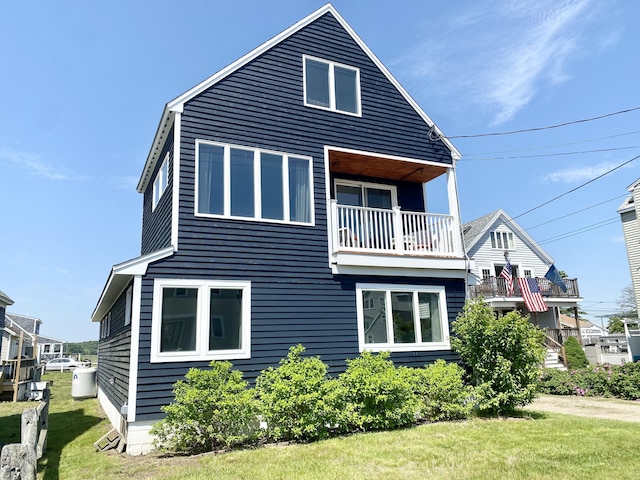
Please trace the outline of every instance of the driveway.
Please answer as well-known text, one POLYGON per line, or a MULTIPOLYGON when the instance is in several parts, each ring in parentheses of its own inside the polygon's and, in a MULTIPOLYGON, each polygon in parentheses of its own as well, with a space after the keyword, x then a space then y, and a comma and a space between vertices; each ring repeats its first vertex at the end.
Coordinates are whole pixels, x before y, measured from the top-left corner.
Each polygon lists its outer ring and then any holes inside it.
POLYGON ((640 423, 640 401, 628 401, 616 399, 593 397, 563 396, 542 395, 531 404, 525 407, 526 410, 541 412, 547 412, 560 413, 586 417, 608 419, 635 422, 640 423))

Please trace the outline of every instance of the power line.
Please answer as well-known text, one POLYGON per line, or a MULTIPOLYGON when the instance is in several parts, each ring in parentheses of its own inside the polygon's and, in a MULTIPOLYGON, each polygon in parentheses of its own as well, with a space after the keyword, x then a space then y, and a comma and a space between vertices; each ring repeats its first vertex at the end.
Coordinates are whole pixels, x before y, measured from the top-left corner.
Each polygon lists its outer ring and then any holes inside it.
POLYGON ((572 231, 561 234, 557 236, 546 239, 537 243, 541 245, 572 237, 580 234, 612 224, 618 222, 620 218, 616 217, 611 219, 600 222, 572 231))
POLYGON ((533 147, 522 149, 518 149, 502 151, 480 153, 462 154, 466 157, 471 156, 490 155, 528 151, 566 146, 575 145, 583 143, 587 143, 619 137, 623 136, 632 135, 640 133, 640 130, 631 132, 596 138, 567 143, 533 147))
POLYGON ((512 218, 512 221, 516 219, 551 203, 571 193, 572 193, 585 186, 626 165, 639 158, 640 158, 640 154, 623 163, 584 183, 570 190, 547 201, 520 214, 512 218))
POLYGON ((582 212, 590 209, 618 199, 629 196, 627 194, 623 194, 604 201, 590 206, 556 218, 527 228, 524 230, 528 230, 554 222, 582 212))
POLYGON ((545 154, 525 155, 515 156, 497 157, 493 157, 469 159, 464 157, 459 161, 478 161, 497 160, 516 159, 533 158, 546 157, 561 156, 604 152, 622 150, 635 149, 640 148, 640 144, 635 146, 619 147, 608 148, 606 149, 598 149, 581 151, 565 152, 549 153, 545 154))
POLYGON ((588 122, 605 118, 638 110, 640 110, 640 106, 628 109, 619 111, 599 116, 583 119, 547 126, 512 131, 488 133, 468 135, 449 136, 448 139, 463 138, 472 138, 492 136, 498 136, 516 134, 551 129, 582 123, 588 122))

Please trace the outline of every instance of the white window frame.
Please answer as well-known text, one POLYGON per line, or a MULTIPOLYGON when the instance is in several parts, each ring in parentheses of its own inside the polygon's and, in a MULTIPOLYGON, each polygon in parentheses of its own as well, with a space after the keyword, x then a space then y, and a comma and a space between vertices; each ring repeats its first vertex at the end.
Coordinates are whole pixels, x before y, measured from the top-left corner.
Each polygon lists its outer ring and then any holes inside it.
POLYGON ((307 55, 303 55, 303 79, 304 105, 310 107, 327 111, 331 111, 347 115, 362 117, 360 69, 349 65, 331 61, 316 57, 307 55), (307 85, 306 78, 307 60, 310 60, 329 65, 329 100, 330 106, 326 107, 309 103, 307 99, 307 85), (356 72, 355 80, 356 100, 356 112, 352 112, 336 109, 335 81, 335 66, 356 72))
MULTIPOLYGON (((365 190, 369 188, 381 190, 386 190, 391 192, 391 198, 392 208, 398 207, 397 191, 397 187, 393 185, 357 181, 340 179, 334 179, 334 187, 335 197, 337 201, 337 187, 339 186, 360 187, 363 199, 363 204, 366 204, 366 199, 365 190)), ((367 204, 362 206, 369 208, 367 204)))
POLYGON ((503 250, 515 250, 515 240, 513 232, 507 231, 491 231, 490 234, 490 240, 492 249, 503 250))
POLYGON ((152 211, 155 209, 159 202, 168 185, 169 167, 168 169, 169 161, 169 152, 167 152, 161 165, 157 173, 153 183, 152 204, 152 211))
POLYGON ((197 139, 196 144, 195 189, 194 214, 196 217, 225 218, 248 221, 259 221, 273 223, 282 223, 309 226, 315 226, 314 190, 313 173, 313 161, 312 157, 244 146, 232 144, 227 144, 197 139), (223 167, 224 175, 224 201, 223 214, 214 214, 198 211, 199 199, 199 153, 201 144, 211 145, 224 148, 224 163, 223 167), (249 150, 253 152, 254 192, 254 216, 250 217, 244 216, 231 216, 231 177, 230 173, 231 163, 231 149, 249 150), (283 219, 262 218, 261 166, 261 153, 283 156, 283 219), (310 222, 291 221, 290 216, 289 165, 289 158, 307 160, 309 167, 310 222))
POLYGON ((448 313, 445 286, 429 286, 382 284, 374 284, 356 283, 356 298, 359 348, 359 352, 368 351, 377 352, 381 351, 402 352, 443 350, 450 349, 450 339, 448 313), (391 292, 411 292, 413 296, 414 322, 416 339, 421 339, 421 329, 418 310, 419 306, 416 300, 418 293, 435 293, 439 295, 439 305, 441 316, 442 342, 419 342, 397 344, 393 343, 392 321, 389 321, 392 311, 390 307, 391 297, 391 292), (386 296, 387 332, 388 343, 365 343, 363 291, 384 291, 386 296))
POLYGON ((251 358, 251 281, 222 281, 175 279, 154 279, 151 339, 151 363, 193 361, 198 361, 246 359, 251 358), (162 316, 162 293, 164 288, 192 288, 198 290, 197 306, 196 347, 195 351, 173 352, 160 352, 160 340, 162 316), (212 351, 208 349, 209 336, 210 302, 210 289, 242 289, 242 314, 241 337, 241 349, 212 351))
POLYGON ((109 337, 110 335, 111 319, 111 312, 109 312, 103 319, 100 324, 100 339, 104 339, 109 337))

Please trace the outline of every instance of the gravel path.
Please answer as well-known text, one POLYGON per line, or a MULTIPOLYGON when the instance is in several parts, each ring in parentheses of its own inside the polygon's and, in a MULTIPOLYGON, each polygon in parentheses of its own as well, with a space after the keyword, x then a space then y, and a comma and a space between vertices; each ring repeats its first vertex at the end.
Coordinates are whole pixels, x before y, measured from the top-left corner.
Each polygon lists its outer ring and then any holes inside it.
POLYGON ((599 418, 635 422, 640 422, 640 401, 629 401, 614 399, 594 397, 560 396, 546 395, 542 395, 524 409, 533 411, 561 413, 586 417, 599 418))

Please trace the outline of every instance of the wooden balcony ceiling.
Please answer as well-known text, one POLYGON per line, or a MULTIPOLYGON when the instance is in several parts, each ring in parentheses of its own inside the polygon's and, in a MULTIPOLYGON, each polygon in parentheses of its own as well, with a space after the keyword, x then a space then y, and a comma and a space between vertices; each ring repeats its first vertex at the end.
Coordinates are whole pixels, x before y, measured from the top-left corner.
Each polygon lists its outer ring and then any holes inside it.
POLYGON ((441 175, 447 171, 447 166, 440 166, 418 160, 396 159, 337 151, 330 151, 329 156, 331 172, 397 180, 425 183, 441 175))

